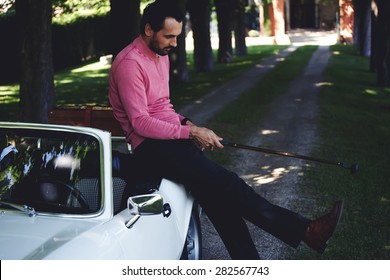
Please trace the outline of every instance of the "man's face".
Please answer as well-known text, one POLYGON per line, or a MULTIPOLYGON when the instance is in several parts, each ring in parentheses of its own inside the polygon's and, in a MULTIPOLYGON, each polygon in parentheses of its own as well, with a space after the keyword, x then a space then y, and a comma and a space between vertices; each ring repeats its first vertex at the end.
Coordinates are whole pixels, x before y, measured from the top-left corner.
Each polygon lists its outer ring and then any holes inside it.
POLYGON ((164 22, 164 27, 157 32, 153 32, 148 24, 146 27, 146 33, 148 40, 148 47, 159 55, 163 56, 168 54, 171 50, 177 46, 177 38, 180 34, 182 30, 182 22, 178 22, 173 18, 166 18, 164 22))

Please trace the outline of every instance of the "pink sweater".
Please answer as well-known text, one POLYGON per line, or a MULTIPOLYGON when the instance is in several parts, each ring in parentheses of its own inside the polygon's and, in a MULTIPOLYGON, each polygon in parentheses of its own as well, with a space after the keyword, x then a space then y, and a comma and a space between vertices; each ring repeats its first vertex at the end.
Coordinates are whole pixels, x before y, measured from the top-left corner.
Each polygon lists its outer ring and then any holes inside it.
POLYGON ((115 59, 111 68, 109 82, 109 100, 114 112, 114 116, 119 122, 125 133, 126 139, 132 146, 133 150, 147 138, 158 139, 188 139, 190 127, 187 125, 181 125, 181 121, 185 118, 175 112, 169 98, 169 60, 168 56, 159 56, 149 48, 142 38, 138 37, 129 45, 120 52, 115 59))

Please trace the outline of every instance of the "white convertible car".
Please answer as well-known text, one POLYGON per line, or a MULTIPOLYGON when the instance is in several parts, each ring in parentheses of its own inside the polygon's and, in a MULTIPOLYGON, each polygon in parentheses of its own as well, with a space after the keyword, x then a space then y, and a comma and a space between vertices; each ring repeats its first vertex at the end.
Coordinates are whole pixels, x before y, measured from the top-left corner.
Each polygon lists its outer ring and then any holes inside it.
POLYGON ((201 236, 199 220, 200 211, 193 199, 183 186, 167 180, 158 178, 146 178, 132 161, 132 155, 127 149, 122 137, 112 137, 110 132, 95 128, 66 125, 15 123, 0 122, 0 255, 0 259, 86 259, 90 260, 95 259, 201 259, 201 236))

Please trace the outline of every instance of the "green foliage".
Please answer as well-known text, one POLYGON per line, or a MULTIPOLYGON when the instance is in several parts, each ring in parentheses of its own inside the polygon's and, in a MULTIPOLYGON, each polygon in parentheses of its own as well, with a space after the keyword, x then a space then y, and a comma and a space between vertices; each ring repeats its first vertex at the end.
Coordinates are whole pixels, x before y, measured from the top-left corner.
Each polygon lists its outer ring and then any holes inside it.
POLYGON ((70 66, 78 65, 82 62, 85 61, 108 54, 110 50, 109 29, 109 15, 94 15, 96 16, 84 17, 78 17, 71 23, 65 25, 61 24, 53 24, 52 28, 53 38, 53 57, 55 69, 63 69, 70 66))
POLYGON ((85 18, 104 15, 108 14, 110 10, 110 1, 108 0, 57 0, 53 2, 53 23, 60 24, 62 25, 72 23, 76 21, 81 18, 85 18))
POLYGON ((15 12, 14 6, 15 4, 15 0, 4 0, 0 1, 0 18, 4 16, 8 16, 14 14, 15 12))
MULTIPOLYGON (((104 15, 108 13, 110 9, 110 0, 53 0, 53 22, 59 24, 65 24, 70 23, 81 17, 82 18, 100 15, 104 15)), ((0 4, 0 17, 14 15, 15 13, 15 0, 3 0, 0 4)))
MULTIPOLYGON (((69 1, 58 0, 53 2, 52 46, 54 66, 55 70, 62 69, 66 67, 77 65, 84 61, 92 59, 106 54, 110 52, 109 14, 110 4, 110 0, 77 1, 73 0, 69 1)), ((0 77, 0 83, 7 83, 18 79, 19 67, 19 60, 17 22, 14 9, 13 8, 0 16, 0 32, 5 39, 0 46, 0 52, 8 54, 3 57, 0 67, 3 74, 0 77)))

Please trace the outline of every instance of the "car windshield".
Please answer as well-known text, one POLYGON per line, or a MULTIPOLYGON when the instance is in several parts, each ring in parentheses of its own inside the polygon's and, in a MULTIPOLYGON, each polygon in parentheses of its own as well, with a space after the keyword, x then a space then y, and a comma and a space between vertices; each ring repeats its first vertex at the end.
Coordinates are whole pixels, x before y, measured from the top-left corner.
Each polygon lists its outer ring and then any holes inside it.
POLYGON ((38 213, 83 214, 97 212, 101 207, 100 152, 99 141, 93 136, 80 133, 38 129, 0 128, 0 201, 9 202, 0 204, 0 208, 7 208, 11 204, 30 207, 38 213))

